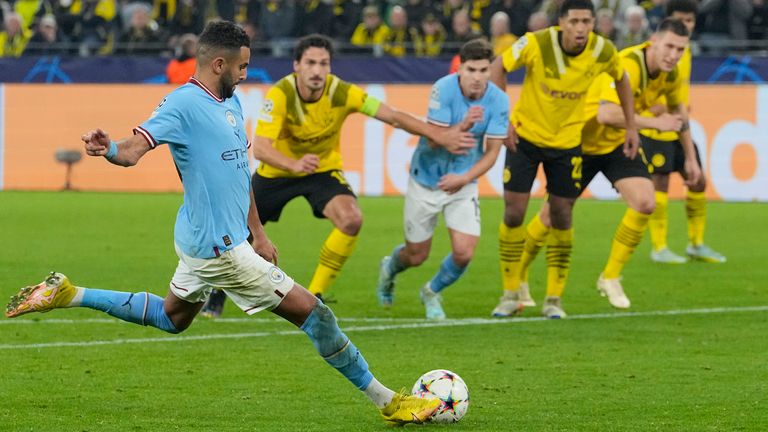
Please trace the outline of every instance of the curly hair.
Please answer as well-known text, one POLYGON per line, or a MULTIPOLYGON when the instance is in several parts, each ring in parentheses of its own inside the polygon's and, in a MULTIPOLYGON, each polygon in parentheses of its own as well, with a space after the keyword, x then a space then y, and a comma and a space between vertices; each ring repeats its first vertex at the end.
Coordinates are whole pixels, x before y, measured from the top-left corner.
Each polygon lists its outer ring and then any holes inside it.
POLYGON ((232 51, 238 50, 242 47, 246 47, 250 48, 250 40, 244 30, 232 22, 228 21, 216 21, 208 24, 200 35, 199 42, 200 49, 206 51, 210 50, 214 51, 222 49, 232 51))
POLYGON ((294 59, 296 62, 300 62, 301 58, 306 50, 312 47, 320 48, 327 50, 331 57, 332 58, 334 54, 333 42, 328 37, 318 34, 310 34, 300 39, 297 43, 294 49, 294 59))

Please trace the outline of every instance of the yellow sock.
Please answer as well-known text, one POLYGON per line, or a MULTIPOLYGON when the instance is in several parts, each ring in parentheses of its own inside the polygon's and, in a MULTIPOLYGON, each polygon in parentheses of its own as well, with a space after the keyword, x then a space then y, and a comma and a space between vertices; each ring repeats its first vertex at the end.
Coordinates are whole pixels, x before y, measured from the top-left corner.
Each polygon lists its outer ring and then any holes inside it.
POLYGON ((695 246, 703 244, 704 233, 706 220, 706 198, 704 192, 694 192, 688 191, 686 198, 686 209, 688 224, 688 235, 689 243, 695 246))
POLYGON ((523 252, 521 258, 520 278, 522 282, 528 282, 529 269, 530 265, 534 260, 543 246, 549 232, 549 228, 545 226, 541 220, 538 212, 531 221, 527 225, 523 252))
POLYGON ((518 291, 520 283, 520 259, 522 254, 525 238, 525 228, 522 226, 512 228, 507 226, 502 222, 499 226, 499 243, 500 265, 503 289, 509 291, 518 291))
POLYGON ((638 212, 634 209, 628 208, 623 217, 613 239, 611 251, 606 265, 603 271, 603 277, 607 279, 614 279, 619 277, 624 266, 642 239, 644 232, 648 225, 649 215, 638 212))
POLYGON ((568 274, 570 269, 570 265, 573 237, 573 229, 561 230, 552 228, 546 242, 547 248, 546 256, 547 260, 547 297, 561 297, 564 290, 568 274))
POLYGON ((661 250, 667 247, 668 219, 668 193, 656 191, 655 196, 656 208, 649 220, 649 227, 652 246, 655 251, 661 250))
POLYGON ((339 230, 334 228, 324 243, 321 249, 319 263, 307 290, 314 294, 320 294, 324 293, 334 280, 345 262, 355 248, 357 236, 348 236, 339 230))

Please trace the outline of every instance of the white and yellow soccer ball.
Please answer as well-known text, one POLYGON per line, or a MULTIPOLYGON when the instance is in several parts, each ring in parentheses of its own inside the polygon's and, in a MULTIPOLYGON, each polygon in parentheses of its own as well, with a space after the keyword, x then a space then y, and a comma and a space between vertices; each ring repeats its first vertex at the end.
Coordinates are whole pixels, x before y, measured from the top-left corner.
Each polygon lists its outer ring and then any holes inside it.
POLYGON ((453 372, 446 370, 439 369, 427 372, 417 380, 412 389, 412 394, 419 397, 426 398, 436 398, 441 401, 441 405, 431 418, 431 421, 437 423, 451 423, 459 421, 466 413, 469 405, 469 394, 467 386, 461 377, 453 372))

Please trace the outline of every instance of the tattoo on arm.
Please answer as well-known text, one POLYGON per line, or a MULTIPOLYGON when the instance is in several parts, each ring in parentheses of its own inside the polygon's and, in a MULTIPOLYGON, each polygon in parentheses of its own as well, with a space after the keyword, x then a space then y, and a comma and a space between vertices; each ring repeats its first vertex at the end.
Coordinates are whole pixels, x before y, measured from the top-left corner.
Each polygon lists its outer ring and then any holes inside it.
POLYGON ((680 129, 680 132, 682 132, 686 131, 690 129, 690 125, 688 121, 684 121, 680 129))

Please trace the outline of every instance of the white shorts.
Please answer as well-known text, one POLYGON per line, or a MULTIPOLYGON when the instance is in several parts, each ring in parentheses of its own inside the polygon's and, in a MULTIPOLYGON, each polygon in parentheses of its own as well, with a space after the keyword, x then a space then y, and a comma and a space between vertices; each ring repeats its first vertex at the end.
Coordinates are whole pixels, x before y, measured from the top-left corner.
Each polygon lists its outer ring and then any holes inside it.
POLYGON ((468 184, 454 194, 449 194, 439 189, 432 189, 422 186, 411 177, 405 199, 404 217, 405 237, 408 242, 415 243, 420 243, 432 238, 438 219, 438 214, 443 213, 447 227, 452 230, 466 234, 479 237, 481 232, 480 223, 480 211, 478 201, 478 186, 476 182, 468 184))
POLYGON ((293 288, 295 282, 280 269, 257 254, 250 244, 246 241, 214 258, 208 259, 193 258, 184 254, 176 245, 176 252, 179 258, 179 264, 169 286, 175 296, 190 303, 205 302, 214 288, 223 290, 232 301, 250 316, 264 309, 271 310, 278 306, 287 293, 293 288))

